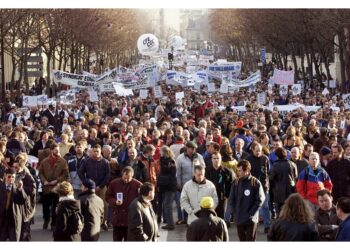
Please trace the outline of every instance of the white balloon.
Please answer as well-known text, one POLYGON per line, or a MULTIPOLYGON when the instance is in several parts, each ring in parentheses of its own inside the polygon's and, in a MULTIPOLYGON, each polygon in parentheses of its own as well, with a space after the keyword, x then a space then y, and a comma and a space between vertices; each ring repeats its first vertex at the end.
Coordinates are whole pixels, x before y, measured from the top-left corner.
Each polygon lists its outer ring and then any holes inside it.
POLYGON ((184 41, 183 40, 180 36, 177 35, 169 37, 169 42, 170 46, 173 46, 174 48, 178 48, 182 46, 183 46, 184 41))
POLYGON ((143 34, 138 38, 137 45, 140 54, 141 53, 143 55, 151 55, 157 52, 159 48, 159 43, 158 39, 155 35, 151 34, 143 34))

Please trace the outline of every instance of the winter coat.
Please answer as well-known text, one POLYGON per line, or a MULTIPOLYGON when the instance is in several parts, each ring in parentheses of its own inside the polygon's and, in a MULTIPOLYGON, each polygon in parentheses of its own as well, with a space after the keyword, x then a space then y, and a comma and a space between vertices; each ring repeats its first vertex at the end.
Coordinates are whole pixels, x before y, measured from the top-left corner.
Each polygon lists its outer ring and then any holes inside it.
POLYGON ((317 224, 319 236, 321 241, 334 241, 336 236, 337 230, 332 228, 332 225, 339 225, 342 221, 337 217, 336 212, 336 207, 333 205, 330 211, 325 211, 320 208, 317 209, 315 215, 315 220, 317 224))
POLYGON ((16 177, 17 181, 19 178, 23 183, 23 188, 25 192, 28 197, 25 202, 23 209, 23 221, 26 222, 30 221, 32 217, 33 217, 35 213, 36 203, 36 184, 34 178, 26 167, 24 167, 24 168, 21 172, 17 173, 16 177))
POLYGON ((68 166, 66 160, 59 156, 54 166, 51 166, 51 155, 48 156, 48 157, 43 160, 40 164, 39 169, 39 174, 40 180, 43 186, 42 189, 45 194, 51 193, 55 187, 59 182, 67 181, 69 179, 69 175, 68 166), (56 185, 44 185, 45 180, 46 181, 50 182, 54 180, 58 181, 56 185))
POLYGON ((211 181, 204 179, 201 183, 197 183, 194 178, 186 182, 183 188, 181 193, 180 200, 181 208, 185 210, 188 214, 188 224, 192 223, 197 218, 195 213, 200 210, 200 201, 202 197, 209 196, 213 198, 214 202, 214 210, 218 204, 218 198, 215 186, 211 181))
POLYGON ((68 154, 64 157, 68 164, 70 178, 70 182, 72 185, 74 190, 80 190, 81 183, 82 183, 79 177, 78 172, 82 162, 86 159, 87 159, 87 155, 84 154, 81 159, 78 159, 76 155, 68 154))
POLYGON ((350 214, 340 225, 338 231, 338 232, 336 236, 336 241, 350 241, 350 214))
POLYGON ((106 159, 102 158, 100 160, 96 160, 91 158, 88 158, 82 162, 80 167, 78 171, 79 178, 83 181, 88 178, 93 180, 96 184, 96 187, 104 188, 107 185, 110 178, 110 170, 108 161, 106 159))
POLYGON ((277 160, 273 165, 270 175, 270 182, 271 190, 273 194, 273 201, 277 203, 284 203, 290 194, 294 193, 298 175, 296 166, 293 162, 286 160, 277 160))
POLYGON ((237 225, 243 225, 255 223, 258 223, 258 214, 259 210, 263 203, 265 199, 264 191, 261 184, 259 180, 254 177, 250 175, 246 178, 242 179, 238 179, 233 182, 231 189, 229 201, 230 206, 233 210, 234 220, 237 225))
POLYGON ((128 227, 128 208, 131 203, 134 199, 138 197, 139 189, 142 183, 135 179, 132 179, 130 183, 125 183, 121 178, 117 178, 110 183, 106 192, 106 200, 109 204, 113 211, 112 216, 112 222, 113 226, 120 227, 128 227), (123 193, 123 201, 122 205, 116 205, 116 197, 117 193, 123 193))
POLYGON ((157 220, 156 216, 150 203, 145 202, 141 196, 133 200, 128 209, 128 224, 127 241, 156 241, 159 236, 157 220))
POLYGON ((307 224, 303 224, 295 222, 290 222, 283 220, 279 219, 273 223, 268 233, 267 237, 268 241, 318 241, 319 237, 315 223, 307 224))
POLYGON ((229 237, 227 227, 225 221, 217 216, 214 210, 210 209, 202 209, 197 212, 198 219, 197 219, 190 224, 188 228, 186 237, 187 241, 229 241, 229 237))
POLYGON ((222 201, 230 196, 231 185, 233 181, 233 176, 231 170, 224 168, 219 167, 216 171, 213 167, 211 168, 206 170, 205 174, 206 178, 212 182, 215 185, 218 198, 221 202, 222 201))
POLYGON ((82 215, 84 216, 84 227, 81 233, 81 241, 98 241, 100 233, 101 227, 102 222, 104 217, 104 203, 102 199, 96 195, 94 190, 88 190, 79 194, 79 198, 80 202, 82 215))
POLYGON ((332 180, 333 186, 332 195, 335 203, 339 198, 344 196, 349 197, 350 197, 350 161, 346 159, 343 158, 339 160, 335 159, 334 159, 329 162, 325 168, 325 169, 329 175, 330 179, 332 180))
POLYGON ((197 160, 198 160, 200 164, 205 168, 205 164, 203 158, 200 154, 196 153, 195 153, 191 159, 189 156, 185 153, 180 154, 176 160, 176 169, 177 183, 179 190, 183 187, 185 183, 192 179, 193 174, 194 166, 193 162, 197 160))
POLYGON ((316 205, 318 205, 317 196, 317 192, 322 189, 325 188, 331 191, 333 186, 332 182, 328 174, 322 167, 318 166, 316 170, 316 171, 311 168, 311 166, 309 166, 303 170, 299 175, 296 187, 298 193, 304 198, 316 205))
POLYGON ((255 155, 251 154, 246 158, 245 159, 250 162, 251 166, 251 172, 252 176, 256 177, 261 183, 265 192, 268 191, 269 179, 269 168, 270 170, 269 164, 269 160, 267 156, 263 155, 259 156, 261 157, 256 157, 255 155))
MULTIPOLYGON (((10 236, 10 241, 19 241, 20 239, 22 224, 24 220, 24 211, 26 202, 31 198, 26 194, 24 188, 18 190, 15 184, 12 186, 11 193, 9 208, 10 209, 6 210, 7 192, 5 182, 0 181, 0 236, 4 235, 3 234, 2 230, 7 230, 6 225, 11 225, 14 232, 9 232, 10 236)), ((1 242, 7 239, 0 239, 1 242)))
POLYGON ((157 184, 159 188, 159 192, 174 192, 176 191, 177 183, 176 172, 176 168, 175 161, 171 158, 160 157, 160 173, 157 179, 159 179, 158 180, 157 184))
POLYGON ((77 210, 80 211, 80 203, 78 200, 66 198, 67 199, 62 200, 62 196, 59 203, 57 207, 56 220, 56 226, 54 231, 53 232, 53 240, 56 241, 81 241, 81 235, 79 234, 73 234, 69 231, 72 226, 72 220, 70 220, 71 215, 72 217, 73 212, 77 210))
POLYGON ((147 170, 147 174, 148 180, 147 180, 155 186, 157 186, 157 177, 159 174, 160 169, 158 160, 150 159, 145 158, 143 154, 139 157, 139 163, 138 161, 139 167, 140 169, 144 168, 147 170))

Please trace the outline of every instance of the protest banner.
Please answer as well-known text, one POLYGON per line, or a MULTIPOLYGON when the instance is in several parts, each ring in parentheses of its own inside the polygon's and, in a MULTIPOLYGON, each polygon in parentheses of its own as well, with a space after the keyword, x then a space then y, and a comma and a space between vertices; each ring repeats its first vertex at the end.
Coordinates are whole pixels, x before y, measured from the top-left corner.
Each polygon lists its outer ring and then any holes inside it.
POLYGON ((294 83, 294 71, 284 71, 276 69, 274 69, 273 80, 275 84, 286 85, 293 85, 294 83))

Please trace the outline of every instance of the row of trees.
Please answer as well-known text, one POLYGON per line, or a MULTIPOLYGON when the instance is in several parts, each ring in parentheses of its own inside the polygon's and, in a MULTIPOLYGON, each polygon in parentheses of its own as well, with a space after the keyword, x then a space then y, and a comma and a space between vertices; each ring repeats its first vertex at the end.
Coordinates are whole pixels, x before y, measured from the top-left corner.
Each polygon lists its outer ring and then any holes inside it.
MULTIPOLYGON (((97 74, 108 67, 112 67, 129 62, 136 56, 136 42, 137 38, 142 32, 139 20, 144 20, 141 13, 136 10, 128 9, 18 9, 0 9, 0 38, 1 46, 0 50, 2 59, 5 52, 9 54, 12 61, 11 89, 20 89, 20 84, 25 84, 27 94, 29 87, 28 78, 26 74, 27 61, 32 52, 41 47, 47 58, 46 66, 47 84, 47 90, 49 92, 51 68, 69 71, 73 73, 89 70, 92 64, 96 66, 97 74), (17 69, 19 73, 19 79, 15 79, 17 69)), ((4 79, 1 79, 2 101, 5 101, 5 88, 4 79)))
POLYGON ((334 54, 338 51, 341 70, 341 76, 340 83, 344 83, 350 79, 350 57, 349 53, 350 25, 350 9, 216 9, 211 11, 210 18, 211 28, 215 35, 216 42, 226 46, 228 53, 232 60, 242 60, 247 67, 252 68, 257 66, 256 62, 259 58, 259 49, 264 46, 268 52, 272 52, 274 58, 279 68, 287 70, 289 66, 302 72, 304 79, 308 76, 311 77, 316 74, 317 78, 321 80, 322 64, 325 66, 327 79, 332 79, 329 68, 330 63, 335 61, 334 54), (287 58, 292 57, 293 65, 288 65, 287 58), (301 62, 299 66, 296 57, 301 57, 301 62))

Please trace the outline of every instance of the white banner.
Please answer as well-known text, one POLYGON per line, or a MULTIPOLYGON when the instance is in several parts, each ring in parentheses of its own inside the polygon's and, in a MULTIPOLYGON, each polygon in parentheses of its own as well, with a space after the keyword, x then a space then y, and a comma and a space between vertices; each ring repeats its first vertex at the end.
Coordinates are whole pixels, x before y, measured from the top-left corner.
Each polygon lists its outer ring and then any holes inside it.
POLYGON ((334 80, 330 80, 329 83, 329 88, 336 88, 336 81, 334 80))
POLYGON ((208 92, 215 92, 216 91, 215 86, 216 85, 212 82, 208 83, 207 87, 208 85, 208 92))
POLYGON ((343 100, 345 108, 346 109, 350 109, 350 94, 344 94, 346 95, 342 95, 343 100))
POLYGON ((294 95, 300 95, 301 93, 301 84, 294 84, 291 88, 293 96, 294 95))
POLYGON ((279 90, 281 96, 286 96, 288 93, 288 86, 286 85, 280 85, 279 90))
POLYGON ((229 85, 226 83, 222 83, 220 86, 220 93, 228 93, 229 89, 229 85))
POLYGON ((99 90, 101 93, 106 92, 115 92, 114 83, 106 83, 98 85, 99 89, 99 90))
POLYGON ((108 71, 102 74, 96 78, 96 83, 99 84, 110 83, 118 80, 117 79, 118 68, 114 68, 114 69, 108 71))
POLYGON ((157 98, 162 98, 163 96, 162 90, 161 86, 155 86, 153 90, 154 90, 154 97, 157 98))
POLYGON ((258 104, 265 105, 266 101, 266 93, 264 92, 260 93, 258 93, 257 96, 257 100, 258 104))
POLYGON ((89 76, 85 75, 83 75, 73 74, 61 71, 55 70, 53 70, 52 77, 53 75, 53 80, 57 83, 55 84, 61 83, 67 85, 71 85, 69 86, 84 88, 93 87, 95 84, 95 79, 89 76))
POLYGON ((23 106, 26 107, 33 107, 37 106, 37 96, 23 96, 23 106))
POLYGON ((88 91, 90 98, 90 102, 98 102, 99 100, 98 95, 96 91, 88 91))
POLYGON ((261 75, 260 71, 256 71, 256 72, 249 76, 247 79, 240 81, 236 79, 232 79, 232 85, 237 88, 243 87, 247 87, 255 84, 260 81, 261 81, 261 75))
POLYGON ((134 90, 139 89, 146 88, 150 87, 150 84, 148 82, 147 77, 143 79, 136 82, 133 82, 123 83, 124 88, 126 89, 130 89, 134 90))
POLYGON ((41 95, 37 96, 37 105, 48 105, 48 96, 46 95, 41 95))
POLYGON ((119 96, 126 96, 133 95, 133 93, 132 89, 125 89, 123 85, 124 84, 118 83, 117 83, 113 85, 115 89, 116 94, 119 96))
POLYGON ((322 95, 325 96, 329 94, 329 90, 326 88, 322 91, 322 95))
POLYGON ((294 83, 294 71, 284 71, 276 69, 275 68, 273 76, 273 80, 275 84, 289 85, 293 85, 294 83))
POLYGON ((184 92, 176 92, 176 100, 182 100, 184 97, 184 92))
POLYGON ((212 75, 213 73, 218 77, 217 73, 221 74, 229 72, 232 77, 233 78, 237 78, 239 77, 241 72, 241 68, 242 62, 230 62, 224 61, 221 63, 218 59, 217 64, 222 64, 220 65, 209 65, 208 68, 208 73, 209 71, 212 75))
POLYGON ((147 99, 148 95, 148 89, 140 89, 139 94, 140 99, 147 99))

